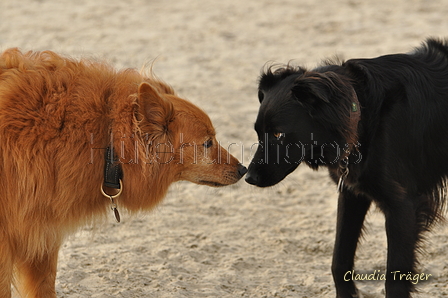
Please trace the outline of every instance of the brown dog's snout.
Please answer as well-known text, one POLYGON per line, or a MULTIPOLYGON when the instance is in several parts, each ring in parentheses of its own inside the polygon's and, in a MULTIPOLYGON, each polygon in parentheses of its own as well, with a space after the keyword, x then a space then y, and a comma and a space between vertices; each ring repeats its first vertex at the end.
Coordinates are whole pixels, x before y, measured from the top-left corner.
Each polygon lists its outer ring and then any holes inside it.
POLYGON ((241 178, 242 177, 248 172, 246 171, 248 171, 246 167, 241 164, 238 164, 238 172, 241 178))

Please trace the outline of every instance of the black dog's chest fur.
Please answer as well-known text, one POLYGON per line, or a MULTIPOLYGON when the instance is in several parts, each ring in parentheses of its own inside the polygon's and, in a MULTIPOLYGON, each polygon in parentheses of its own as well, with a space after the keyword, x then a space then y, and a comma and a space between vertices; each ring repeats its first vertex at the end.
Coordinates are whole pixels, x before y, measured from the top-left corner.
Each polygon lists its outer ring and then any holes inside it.
POLYGON ((255 126, 261 143, 250 165, 245 181, 263 187, 277 184, 303 162, 312 168, 327 167, 334 182, 338 183, 344 170, 343 162, 348 158, 348 169, 345 173, 339 195, 336 239, 332 269, 338 297, 357 297, 355 283, 344 281, 344 274, 353 269, 355 252, 362 230, 364 218, 373 200, 385 214, 388 243, 388 260, 386 290, 387 298, 409 297, 416 286, 408 281, 394 281, 391 273, 395 271, 418 273, 416 252, 423 238, 422 233, 430 229, 433 223, 441 219, 445 204, 446 180, 448 173, 448 43, 429 38, 424 45, 408 54, 387 55, 372 59, 354 59, 341 63, 329 63, 310 71, 289 66, 275 71, 269 70, 261 76, 259 86, 260 111, 255 126), (360 110, 360 121, 355 117, 351 108, 358 105, 360 110))

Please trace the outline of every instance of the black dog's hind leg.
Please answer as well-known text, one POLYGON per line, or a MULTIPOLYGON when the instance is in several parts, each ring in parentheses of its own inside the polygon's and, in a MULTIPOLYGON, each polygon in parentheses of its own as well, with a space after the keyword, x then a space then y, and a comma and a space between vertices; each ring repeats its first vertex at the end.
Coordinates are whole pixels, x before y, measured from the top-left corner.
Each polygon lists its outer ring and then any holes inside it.
POLYGON ((372 202, 367 197, 360 195, 356 195, 345 189, 339 196, 338 203, 337 226, 335 246, 333 254, 332 271, 333 277, 335 284, 338 298, 351 298, 358 297, 358 293, 354 283, 349 272, 353 270, 355 253, 359 239, 361 235, 365 216, 372 202))

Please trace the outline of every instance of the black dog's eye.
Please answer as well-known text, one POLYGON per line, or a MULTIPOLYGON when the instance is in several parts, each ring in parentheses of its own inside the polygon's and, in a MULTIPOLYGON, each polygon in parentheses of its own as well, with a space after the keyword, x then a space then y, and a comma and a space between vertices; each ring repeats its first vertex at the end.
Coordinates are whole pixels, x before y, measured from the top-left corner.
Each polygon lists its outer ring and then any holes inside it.
POLYGON ((280 141, 281 140, 285 137, 285 133, 280 133, 278 132, 273 134, 276 139, 280 141))
POLYGON ((203 146, 206 148, 210 148, 213 144, 213 140, 211 139, 207 140, 207 141, 203 143, 203 146))

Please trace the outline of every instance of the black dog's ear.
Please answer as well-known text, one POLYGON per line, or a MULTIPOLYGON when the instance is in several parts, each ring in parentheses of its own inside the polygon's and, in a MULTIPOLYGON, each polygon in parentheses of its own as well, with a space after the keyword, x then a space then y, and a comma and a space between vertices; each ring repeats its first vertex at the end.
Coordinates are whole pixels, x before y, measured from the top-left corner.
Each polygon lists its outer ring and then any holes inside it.
POLYGON ((292 89, 292 94, 297 100, 303 104, 313 106, 322 103, 330 103, 332 97, 339 89, 338 85, 342 82, 337 74, 331 71, 323 73, 311 72, 307 73, 303 76, 299 77, 296 81, 292 89))
POLYGON ((262 73, 259 79, 259 86, 258 96, 260 104, 263 100, 265 95, 263 91, 267 91, 278 84, 287 77, 291 75, 300 75, 306 72, 304 68, 287 65, 276 69, 277 65, 272 65, 266 69, 264 73, 262 73))
POLYGON ((264 98, 264 94, 262 90, 259 90, 258 93, 258 97, 260 104, 261 104, 264 98))

